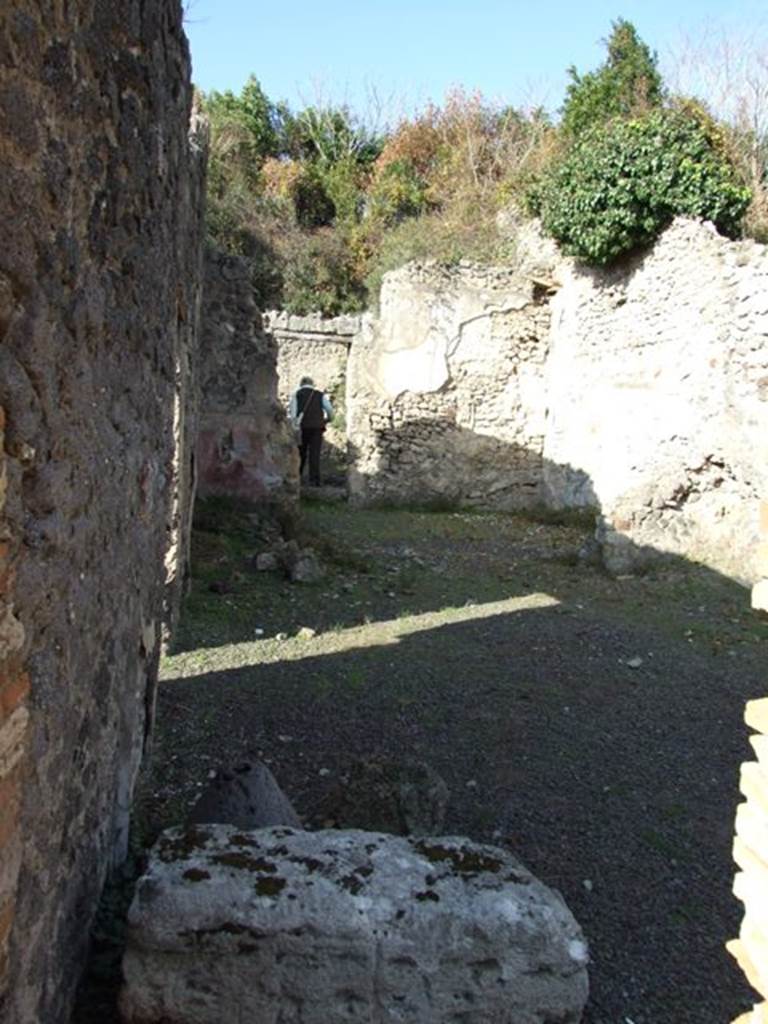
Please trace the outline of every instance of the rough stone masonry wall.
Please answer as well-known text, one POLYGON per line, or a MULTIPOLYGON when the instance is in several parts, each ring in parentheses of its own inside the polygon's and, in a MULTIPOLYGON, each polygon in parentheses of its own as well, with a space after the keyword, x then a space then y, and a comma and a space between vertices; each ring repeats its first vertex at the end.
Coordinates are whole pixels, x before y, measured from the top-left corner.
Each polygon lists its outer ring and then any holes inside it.
POLYGON ((705 224, 679 219, 667 230, 652 251, 616 272, 586 270, 560 257, 533 232, 523 246, 517 271, 462 266, 452 271, 414 264, 385 277, 379 319, 366 319, 351 349, 348 385, 348 422, 351 460, 350 493, 355 502, 438 502, 512 509, 542 503, 557 508, 591 506, 601 509, 600 537, 607 566, 625 572, 662 552, 698 559, 737 578, 753 581, 756 538, 751 512, 759 495, 768 492, 768 249, 753 242, 729 242, 705 224))
MULTIPOLYGON (((768 699, 763 698, 747 703, 745 722, 756 733, 750 739, 757 761, 741 764, 740 790, 746 800, 737 808, 734 858, 739 869, 734 881, 734 892, 745 908, 739 938, 728 943, 728 948, 738 962, 752 986, 765 1000, 740 1018, 733 1024, 768 1024, 768 699)), ((757 551, 757 569, 761 577, 752 589, 752 606, 757 611, 768 614, 768 500, 760 503, 759 522, 760 539, 757 551)))
POLYGON ((162 566, 171 514, 174 408, 183 342, 193 336, 202 167, 190 150, 187 134, 190 109, 189 63, 179 1, 17 0, 0 8, 0 339, 0 422, 4 427, 0 484, 0 809, 0 1019, 11 1024, 56 1024, 66 1021, 87 945, 90 923, 107 866, 125 850, 128 807, 149 717, 156 674, 164 591, 162 566))
POLYGON ((549 308, 540 289, 532 280, 505 269, 463 265, 457 273, 434 264, 412 265, 385 276, 378 319, 366 319, 350 353, 347 392, 348 434, 350 446, 350 499, 358 503, 413 502, 512 509, 528 507, 541 500, 542 468, 546 404, 543 389, 543 373, 548 347, 549 308))
POLYGON ((285 409, 304 375, 311 376, 316 385, 329 395, 334 409, 334 417, 325 434, 324 443, 323 468, 326 479, 339 480, 346 478, 347 459, 346 374, 350 345, 360 329, 361 317, 350 315, 327 318, 318 313, 300 316, 280 311, 268 311, 264 317, 265 329, 271 333, 277 345, 278 396, 285 409))
POLYGON ((240 258, 211 250, 206 255, 200 366, 201 407, 197 448, 199 495, 225 495, 288 508, 297 500, 298 458, 284 410, 277 398, 277 355, 274 339, 262 329, 261 315, 256 307, 246 262, 240 258))
POLYGON ((660 551, 697 559, 734 577, 755 580, 756 529, 753 512, 759 497, 768 492, 768 248, 752 242, 731 242, 718 235, 711 226, 679 219, 668 229, 650 253, 619 272, 589 272, 564 262, 557 270, 563 284, 553 301, 553 326, 547 372, 548 415, 544 450, 547 500, 557 507, 599 503, 602 510, 602 539, 606 564, 615 571, 624 571, 660 551))
MULTIPOLYGON (((204 199, 209 137, 207 122, 195 105, 192 111, 189 134, 191 154, 191 173, 179 182, 182 237, 186 236, 192 244, 176 253, 182 273, 177 299, 177 328, 174 339, 175 357, 175 388, 173 412, 173 439, 174 447, 167 530, 168 542, 165 555, 165 596, 163 622, 163 640, 167 646, 178 624, 182 601, 189 587, 193 511, 197 484, 197 470, 195 453, 200 409, 199 348, 202 325, 204 208, 204 199)), ((150 705, 150 718, 154 717, 154 706, 150 705)))

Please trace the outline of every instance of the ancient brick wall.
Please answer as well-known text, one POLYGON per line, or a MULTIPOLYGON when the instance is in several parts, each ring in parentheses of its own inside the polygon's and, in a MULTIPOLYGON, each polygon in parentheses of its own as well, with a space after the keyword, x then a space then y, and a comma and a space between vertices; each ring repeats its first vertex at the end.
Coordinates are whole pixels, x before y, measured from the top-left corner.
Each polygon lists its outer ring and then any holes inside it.
POLYGON ((339 483, 347 477, 347 434, 346 379, 350 346, 360 330, 361 316, 349 315, 327 318, 318 313, 300 316, 280 311, 268 311, 264 316, 264 328, 274 336, 277 347, 278 397, 280 402, 286 408, 302 377, 311 376, 317 387, 326 392, 333 404, 334 418, 325 432, 323 462, 324 479, 339 483))
POLYGON ((298 456, 293 437, 287 425, 285 407, 277 398, 277 352, 274 339, 262 327, 261 315, 256 306, 245 260, 211 250, 206 255, 200 359, 200 417, 197 443, 198 493, 202 496, 215 494, 243 498, 253 502, 290 506, 296 501, 298 486, 298 456))
MULTIPOLYGON (((728 948, 740 965, 752 987, 760 994, 764 1001, 739 1018, 733 1024, 767 1024, 768 1020, 768 697, 748 702, 745 714, 746 725, 755 732, 750 740, 757 760, 742 764, 740 786, 744 801, 737 809, 734 858, 739 869, 734 881, 734 894, 744 905, 745 911, 739 938, 728 943, 728 948)), ((760 578, 752 589, 752 606, 757 611, 768 614, 768 500, 760 504, 759 521, 759 540, 756 563, 760 578)))
POLYGON ((174 404, 185 405, 179 375, 185 346, 194 338, 202 170, 187 141, 190 109, 189 64, 178 0, 49 3, 42 0, 17 0, 0 8, 0 326, 0 404, 4 429, 0 483, 0 926, 0 1018, 13 1024, 56 1024, 66 1021, 87 945, 89 927, 106 870, 125 850, 130 799, 147 728, 156 673, 164 595, 163 562, 172 512, 174 404))

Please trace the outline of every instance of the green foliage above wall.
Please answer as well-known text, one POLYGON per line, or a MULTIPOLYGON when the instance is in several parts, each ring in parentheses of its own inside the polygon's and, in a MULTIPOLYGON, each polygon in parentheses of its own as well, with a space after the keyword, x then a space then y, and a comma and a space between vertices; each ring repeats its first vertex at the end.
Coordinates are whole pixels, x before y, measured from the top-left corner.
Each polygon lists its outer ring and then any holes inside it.
POLYGON ((740 183, 725 155, 716 148, 705 123, 683 111, 659 110, 636 119, 613 121, 585 132, 546 179, 537 199, 544 229, 558 241, 566 253, 588 263, 606 265, 618 257, 652 241, 677 215, 688 215, 712 221, 724 234, 736 236, 750 200, 750 190, 740 183))
POLYGON ((214 245, 248 256, 259 301, 301 311, 351 312, 375 303, 382 274, 410 260, 507 262, 515 246, 499 239, 495 217, 509 202, 542 216, 543 226, 569 254, 599 266, 652 241, 677 213, 707 218, 726 234, 738 235, 750 196, 742 180, 749 180, 755 197, 745 222, 752 233, 768 223, 768 183, 762 170, 768 139, 754 119, 746 126, 719 124, 699 101, 668 97, 654 55, 628 20, 617 19, 606 42, 606 58, 598 68, 580 75, 573 67, 558 125, 541 108, 526 111, 488 102, 482 95, 455 88, 440 105, 430 104, 386 130, 374 128, 344 106, 316 103, 296 112, 269 99, 253 75, 238 95, 214 92, 202 98, 212 128, 207 230, 214 245))

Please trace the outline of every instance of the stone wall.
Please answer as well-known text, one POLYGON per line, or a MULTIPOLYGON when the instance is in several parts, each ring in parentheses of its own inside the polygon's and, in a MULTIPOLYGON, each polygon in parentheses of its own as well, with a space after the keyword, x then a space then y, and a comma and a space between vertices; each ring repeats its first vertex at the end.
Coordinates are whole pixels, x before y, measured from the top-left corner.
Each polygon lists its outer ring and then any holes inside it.
POLYGON ((263 330, 261 317, 255 303, 246 262, 240 258, 213 251, 206 254, 200 368, 201 409, 197 447, 199 495, 224 495, 289 507, 296 501, 298 486, 298 456, 292 435, 287 425, 285 409, 277 399, 277 353, 273 337, 263 330))
POLYGON ((768 249, 753 242, 730 243, 707 225, 679 219, 649 253, 619 272, 588 272, 564 263, 558 270, 563 284, 553 302, 553 326, 546 384, 548 411, 545 451, 547 501, 558 507, 598 502, 602 510, 602 537, 607 566, 622 572, 660 551, 696 558, 737 578, 754 579, 756 542, 754 509, 761 495, 768 492, 768 249))
POLYGON ((548 351, 549 309, 539 286, 509 270, 464 264, 457 273, 434 264, 412 265, 385 276, 378 319, 367 319, 351 350, 347 392, 348 435, 350 446, 350 498, 357 503, 414 502, 513 509, 529 506, 541 499, 542 467, 546 404, 543 387, 543 373, 548 351))
MULTIPOLYGON (((180 181, 180 209, 185 212, 181 236, 188 235, 194 244, 176 252, 182 285, 177 296, 177 328, 174 339, 175 357, 175 385, 173 415, 173 455, 170 503, 167 528, 168 542, 165 558, 166 585, 163 622, 163 640, 166 645, 177 627, 182 602, 189 585, 193 509, 196 494, 197 472, 195 452, 199 417, 199 349, 203 284, 204 193, 208 151, 208 124, 197 108, 193 108, 189 132, 192 172, 180 181)), ((154 716, 154 700, 149 703, 150 715, 154 716)))
POLYGON ((285 409, 304 375, 311 376, 316 385, 328 394, 334 407, 334 419, 326 431, 323 457, 324 477, 332 482, 339 482, 347 476, 347 449, 346 378, 348 357, 351 343, 359 331, 361 320, 359 316, 348 315, 328 318, 316 313, 305 316, 299 316, 280 311, 268 311, 264 317, 265 328, 274 337, 277 347, 278 397, 285 409))
MULTIPOLYGON (((764 1000, 768 1000, 768 915, 765 895, 768 884, 768 844, 765 837, 768 830, 768 721, 768 698, 748 702, 745 714, 745 722, 755 733, 751 738, 757 761, 742 764, 740 788, 745 800, 737 809, 734 857, 739 869, 734 882, 734 894, 744 903, 745 912, 738 938, 728 943, 727 947, 739 964, 749 983, 764 1000)), ((768 1020, 768 1002, 764 1001, 737 1019, 733 1024, 766 1024, 768 1020)))
MULTIPOLYGON (((739 938, 728 943, 728 949, 737 960, 752 987, 762 996, 764 1001, 737 1019, 733 1024, 768 1024, 768 698, 748 702, 745 714, 746 724, 756 733, 750 739, 757 761, 742 764, 740 789, 745 801, 737 808, 734 858, 739 869, 734 881, 734 894, 744 905, 745 911, 739 938)), ((759 513, 759 542, 757 552, 757 570, 762 578, 752 587, 752 608, 762 613, 768 613, 768 501, 762 501, 759 513)))
POLYGON ((651 252, 614 272, 589 271, 562 259, 531 230, 521 243, 517 270, 464 266, 446 271, 432 265, 412 265, 385 276, 379 319, 366 319, 352 346, 348 376, 348 425, 351 457, 350 492, 354 501, 440 503, 510 509, 542 504, 555 508, 599 507, 600 535, 607 567, 625 572, 663 552, 698 559, 737 578, 754 579, 755 532, 751 509, 768 487, 768 249, 753 242, 728 242, 707 225, 681 219, 670 227, 651 252))
POLYGON ((71 0, 66 5, 17 0, 0 11, 0 323, 0 421, 3 425, 0 502, 0 1018, 10 1024, 57 1024, 66 1020, 86 950, 89 928, 107 866, 125 852, 128 809, 150 715, 166 594, 162 569, 172 511, 174 400, 182 417, 181 366, 184 348, 194 338, 202 165, 189 148, 189 64, 179 2, 71 0))

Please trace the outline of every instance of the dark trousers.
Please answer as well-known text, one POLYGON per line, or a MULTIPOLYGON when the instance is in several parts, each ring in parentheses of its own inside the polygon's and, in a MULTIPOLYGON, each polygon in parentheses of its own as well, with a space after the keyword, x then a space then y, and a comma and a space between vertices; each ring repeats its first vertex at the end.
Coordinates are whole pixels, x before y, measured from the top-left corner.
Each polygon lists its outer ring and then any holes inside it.
POLYGON ((320 469, 320 457, 323 439, 324 427, 302 427, 299 447, 300 457, 300 475, 302 475, 308 458, 309 462, 309 481, 311 485, 321 486, 320 469))

